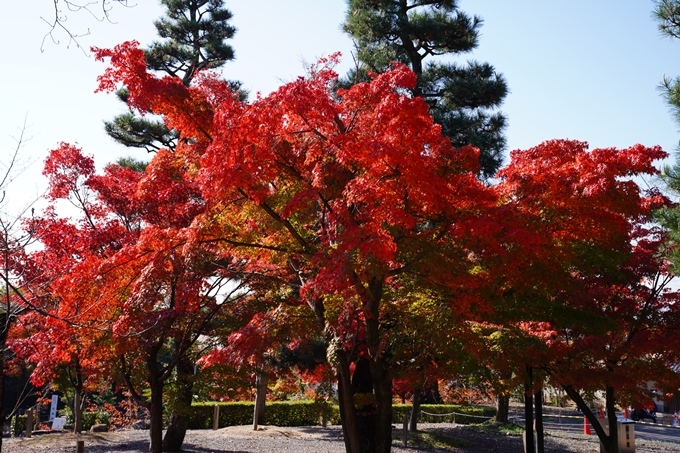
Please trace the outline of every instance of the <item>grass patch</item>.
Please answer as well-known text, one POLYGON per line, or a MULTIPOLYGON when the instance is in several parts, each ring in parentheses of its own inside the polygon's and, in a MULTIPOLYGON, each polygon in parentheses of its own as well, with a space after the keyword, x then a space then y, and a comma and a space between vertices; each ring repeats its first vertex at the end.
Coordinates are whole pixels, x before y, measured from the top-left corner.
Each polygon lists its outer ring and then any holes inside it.
MULTIPOLYGON (((420 430, 420 431, 408 433, 408 445, 422 447, 427 447, 443 449, 465 448, 472 446, 472 443, 467 440, 458 438, 441 432, 436 430, 420 430)), ((401 442, 401 438, 397 439, 395 435, 395 441, 401 442)))
POLYGON ((490 433, 508 435, 520 435, 526 431, 523 426, 512 423, 504 423, 498 422, 494 420, 489 420, 483 423, 475 425, 470 425, 465 428, 466 429, 483 432, 490 433))

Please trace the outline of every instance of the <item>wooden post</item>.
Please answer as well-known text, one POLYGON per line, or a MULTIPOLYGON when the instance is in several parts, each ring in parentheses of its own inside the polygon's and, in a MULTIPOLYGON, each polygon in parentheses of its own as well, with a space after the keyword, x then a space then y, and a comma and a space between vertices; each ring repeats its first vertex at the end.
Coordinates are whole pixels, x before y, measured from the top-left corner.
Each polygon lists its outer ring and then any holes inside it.
POLYGON ((219 405, 215 405, 214 407, 213 422, 213 430, 218 430, 219 428, 219 405))
POLYGON ((409 418, 408 414, 404 414, 403 419, 403 429, 402 438, 403 446, 407 448, 408 434, 408 426, 409 418))
POLYGON ((258 424, 259 412, 258 410, 259 406, 256 401, 254 406, 253 419, 253 430, 256 431, 258 430, 258 424))
POLYGON ((269 378, 268 374, 257 372, 256 375, 256 397, 253 416, 253 430, 257 430, 259 424, 264 424, 264 415, 266 403, 267 386, 269 378))
POLYGON ((78 440, 76 443, 76 453, 84 453, 84 441, 82 440, 78 440))
POLYGON ((26 437, 30 438, 32 435, 33 415, 33 409, 29 409, 27 412, 26 425, 26 437))

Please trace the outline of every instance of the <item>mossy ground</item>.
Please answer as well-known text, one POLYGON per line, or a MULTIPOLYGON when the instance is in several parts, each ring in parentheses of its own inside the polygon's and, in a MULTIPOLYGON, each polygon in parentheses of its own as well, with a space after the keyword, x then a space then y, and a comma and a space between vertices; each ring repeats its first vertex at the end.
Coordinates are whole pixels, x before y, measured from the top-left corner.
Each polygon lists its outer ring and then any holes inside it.
MULTIPOLYGON (((426 429, 415 432, 409 432, 408 437, 408 446, 427 447, 429 448, 450 449, 464 448, 472 446, 470 441, 452 436, 435 429, 426 429)), ((402 441, 401 438, 393 440, 401 445, 402 441)))
POLYGON ((523 426, 512 423, 504 423, 498 422, 494 420, 489 420, 485 422, 480 424, 467 426, 466 429, 483 432, 507 435, 521 435, 525 430, 523 426))

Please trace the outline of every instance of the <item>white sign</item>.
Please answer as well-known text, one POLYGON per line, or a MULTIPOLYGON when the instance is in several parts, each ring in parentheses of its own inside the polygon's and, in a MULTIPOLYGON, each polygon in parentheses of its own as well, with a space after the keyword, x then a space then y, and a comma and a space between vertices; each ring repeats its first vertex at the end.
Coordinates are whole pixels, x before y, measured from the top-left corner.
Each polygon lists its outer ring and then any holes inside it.
POLYGON ((49 420, 53 420, 56 418, 57 414, 58 399, 58 395, 54 394, 52 396, 52 400, 50 408, 50 413, 49 420))
POLYGON ((66 420, 65 418, 54 418, 52 422, 51 430, 63 430, 64 426, 65 426, 66 420))

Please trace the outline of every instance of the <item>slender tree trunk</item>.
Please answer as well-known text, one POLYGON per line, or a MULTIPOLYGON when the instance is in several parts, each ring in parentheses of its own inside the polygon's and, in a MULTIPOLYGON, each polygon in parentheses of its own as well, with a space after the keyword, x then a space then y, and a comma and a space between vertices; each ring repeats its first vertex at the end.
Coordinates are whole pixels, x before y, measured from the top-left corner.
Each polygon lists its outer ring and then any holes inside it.
POLYGON ((310 306, 314 313, 319 327, 324 333, 329 361, 336 367, 336 374, 338 385, 338 393, 339 409, 346 453, 362 453, 359 431, 354 403, 352 386, 351 384, 350 361, 347 353, 336 341, 333 335, 333 329, 326 324, 325 310, 323 302, 320 298, 310 302, 310 306))
POLYGON ((194 362, 188 357, 184 357, 177 362, 176 373, 176 385, 175 394, 172 403, 172 411, 170 419, 163 441, 163 452, 175 452, 180 451, 189 425, 189 420, 191 413, 191 406, 193 398, 194 372, 194 362))
POLYGON ((499 394, 497 397, 497 410, 495 420, 502 423, 507 423, 509 419, 509 396, 505 394, 499 394))
POLYGON ((157 380, 153 380, 150 384, 151 390, 150 413, 150 440, 149 453, 162 453, 163 409, 162 397, 163 389, 163 384, 158 382, 157 380))
POLYGON ((391 449, 392 421, 392 379, 385 359, 383 355, 384 347, 381 343, 384 339, 384 332, 380 330, 379 309, 383 292, 383 279, 377 276, 371 279, 367 288, 357 286, 360 291, 365 291, 363 296, 367 346, 370 362, 370 369, 377 406, 376 423, 374 436, 376 453, 389 453, 391 449))
MULTIPOLYGON (((7 303, 4 308, 7 313, 0 314, 0 427, 4 426, 6 420, 5 415, 4 398, 5 400, 5 377, 4 372, 6 345, 10 324, 10 300, 8 295, 7 298, 7 303)), ((0 435, 0 451, 2 451, 2 435, 0 435)), ((7 285, 5 290, 8 290, 7 285)))
POLYGON ((544 444, 544 437, 543 418, 542 407, 543 397, 543 393, 542 388, 536 392, 534 396, 535 413, 536 439, 536 453, 544 453, 545 449, 544 444))
POLYGON ((371 368, 375 395, 377 402, 377 412, 375 432, 375 453, 390 453, 392 441, 392 381, 383 365, 382 360, 379 359, 377 363, 371 360, 371 368))
POLYGON ((67 368, 68 378, 74 390, 73 407, 74 427, 73 431, 77 434, 81 433, 83 429, 83 416, 85 400, 85 395, 83 394, 84 378, 78 355, 73 355, 73 368, 67 368))
POLYGON ((82 386, 76 385, 74 388, 73 409, 74 423, 74 433, 79 434, 83 431, 83 403, 82 386))
POLYGON ((340 414, 346 453, 362 453, 361 442, 354 404, 353 393, 349 368, 349 362, 345 350, 337 350, 337 365, 338 393, 340 414))
POLYGON ((580 409, 595 431, 600 441, 605 447, 608 450, 607 453, 618 453, 618 446, 615 451, 609 451, 610 445, 611 429, 609 437, 600 424, 597 417, 588 406, 578 391, 576 391, 571 385, 562 385, 562 387, 570 398, 576 403, 578 408, 580 409))
POLYGON ((376 443, 377 437, 376 428, 378 407, 374 390, 374 383, 371 371, 371 363, 369 359, 365 358, 361 358, 355 362, 355 368, 352 377, 352 389, 354 396, 355 411, 363 453, 372 453, 376 451, 376 443))
POLYGON ((606 389, 606 404, 607 416, 609 427, 609 448, 607 449, 607 453, 619 453, 618 436, 618 425, 615 410, 615 389, 607 384, 606 389))
POLYGON ((163 393, 164 383, 161 379, 159 366, 156 354, 158 350, 155 350, 147 356, 147 369, 149 373, 149 384, 151 392, 151 401, 149 402, 150 422, 150 440, 149 453, 162 453, 163 410, 163 393))
POLYGON ((418 417, 420 410, 421 392, 417 390, 414 390, 412 402, 412 408, 409 429, 412 433, 417 431, 417 423, 418 417))
POLYGON ((269 378, 268 374, 258 372, 256 375, 256 399, 254 407, 253 422, 253 429, 257 430, 259 424, 264 424, 265 416, 266 401, 267 389, 269 378))
POLYGON ((535 453, 534 447, 533 424, 532 379, 532 368, 528 365, 526 369, 525 392, 524 390, 525 408, 525 453, 535 453))

